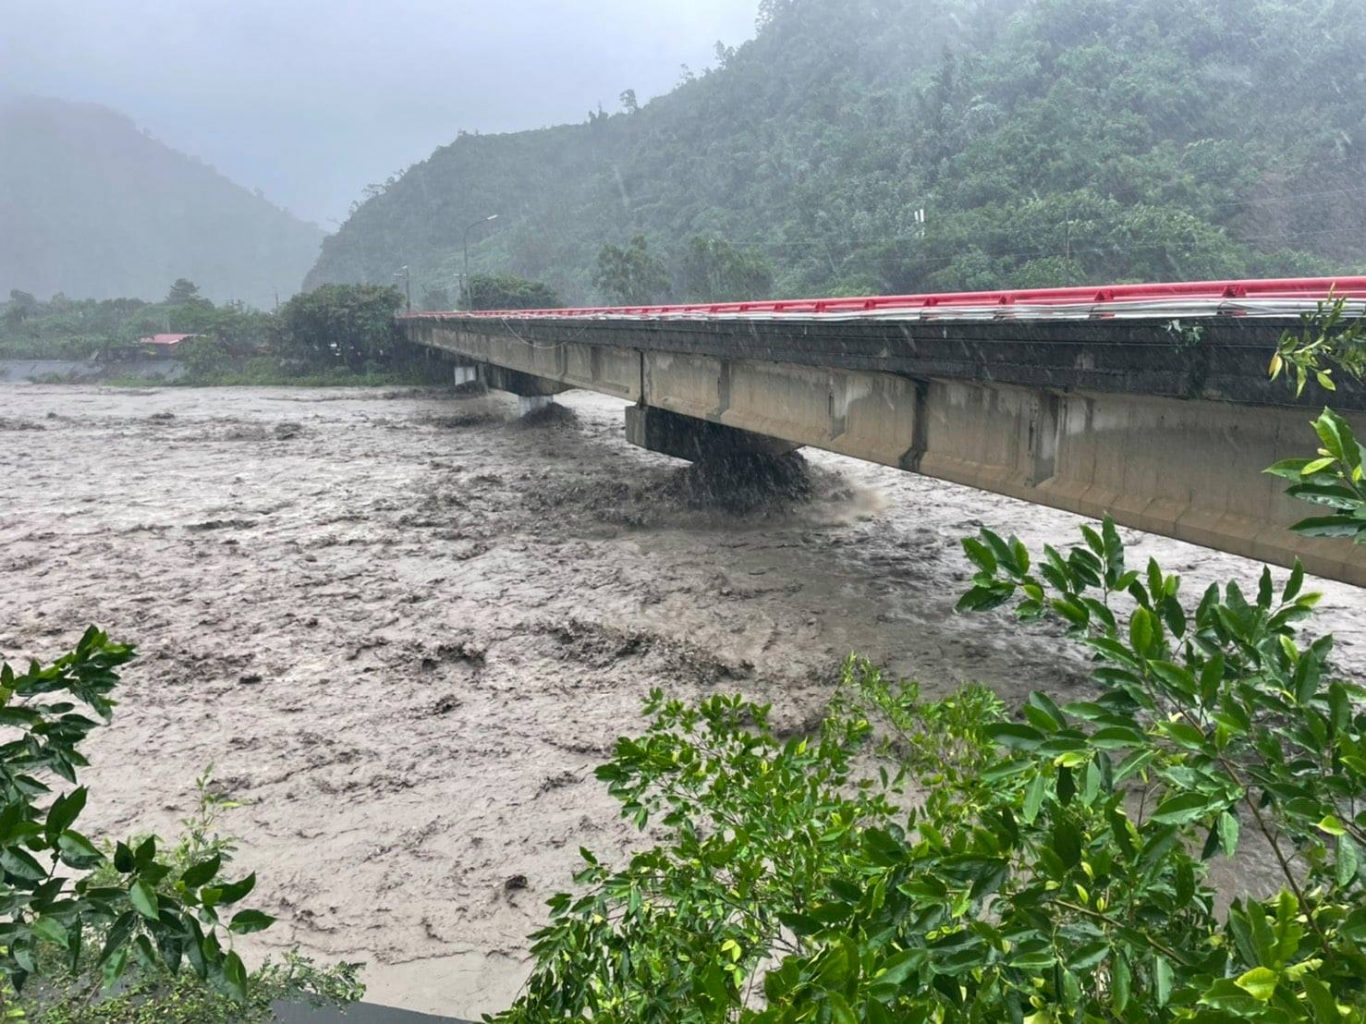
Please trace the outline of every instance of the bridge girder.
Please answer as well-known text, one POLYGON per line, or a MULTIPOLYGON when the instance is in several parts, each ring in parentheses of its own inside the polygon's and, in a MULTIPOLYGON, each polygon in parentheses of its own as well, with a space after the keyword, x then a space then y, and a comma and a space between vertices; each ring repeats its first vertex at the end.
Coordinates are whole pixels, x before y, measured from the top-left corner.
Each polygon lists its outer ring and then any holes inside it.
MULTIPOLYGON (((1094 324, 1012 325, 1014 335, 979 324, 908 331, 807 325, 731 325, 729 338, 713 324, 674 324, 659 332, 616 322, 564 325, 452 317, 404 320, 410 339, 543 382, 546 389, 586 388, 634 402, 632 439, 686 458, 708 428, 683 432, 686 422, 657 416, 651 430, 651 410, 764 438, 774 447, 812 446, 1096 518, 1109 514, 1124 525, 1285 566, 1300 558, 1311 573, 1366 587, 1366 547, 1293 535, 1287 526, 1308 513, 1261 470, 1279 459, 1302 455, 1314 447, 1308 405, 1266 382, 1265 363, 1283 324, 1211 322, 1195 344, 1161 324, 1117 324, 1113 335, 1094 324)), ((1343 395, 1349 420, 1366 435, 1360 401, 1343 395)))

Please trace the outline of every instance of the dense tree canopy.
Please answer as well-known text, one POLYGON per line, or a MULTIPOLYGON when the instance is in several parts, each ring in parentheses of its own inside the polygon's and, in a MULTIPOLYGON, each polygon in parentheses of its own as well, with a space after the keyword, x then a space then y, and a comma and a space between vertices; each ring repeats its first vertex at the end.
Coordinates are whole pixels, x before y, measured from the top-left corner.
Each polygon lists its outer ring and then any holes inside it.
POLYGON ((555 308, 563 305, 563 301, 557 293, 547 285, 512 275, 503 274, 499 275, 472 275, 468 288, 462 291, 460 308, 479 310, 502 309, 540 309, 555 308))
POLYGON ((624 305, 648 305, 665 301, 669 296, 669 277, 663 263, 649 251, 647 240, 643 235, 637 235, 626 245, 621 247, 611 244, 605 245, 599 253, 593 279, 594 284, 609 302, 624 305))
POLYGON ((770 293, 861 292, 1350 271, 1366 266, 1366 242, 1357 228, 1366 212, 1366 3, 1358 0, 1130 0, 765 0, 755 41, 719 54, 720 66, 655 101, 583 124, 501 136, 462 136, 370 198, 325 246, 313 282, 384 280, 405 263, 422 279, 449 280, 460 267, 460 226, 491 209, 501 212, 498 226, 470 252, 476 267, 546 280, 571 302, 607 299, 611 290, 593 282, 605 244, 625 251, 639 234, 666 269, 676 296, 713 300, 734 295, 736 276, 693 273, 693 239, 716 240, 773 268, 770 293))
POLYGON ((294 297, 282 307, 278 315, 276 347, 284 354, 317 366, 344 366, 355 371, 386 362, 401 344, 394 317, 404 302, 404 295, 394 286, 358 285, 328 285, 294 297))
POLYGON ((234 301, 217 305, 200 295, 196 284, 184 278, 174 281, 164 302, 150 303, 134 298, 72 300, 60 293, 43 302, 26 292, 11 289, 9 301, 0 304, 0 358, 84 358, 105 350, 129 347, 145 336, 163 332, 196 334, 212 339, 226 353, 241 354, 258 350, 270 341, 274 316, 234 301))

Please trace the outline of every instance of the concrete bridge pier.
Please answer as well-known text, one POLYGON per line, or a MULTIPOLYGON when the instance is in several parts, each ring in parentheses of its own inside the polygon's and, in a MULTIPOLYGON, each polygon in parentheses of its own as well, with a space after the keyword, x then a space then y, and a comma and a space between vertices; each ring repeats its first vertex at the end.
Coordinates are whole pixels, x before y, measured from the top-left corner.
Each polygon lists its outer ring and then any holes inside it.
POLYGON ((728 460, 740 456, 750 457, 761 456, 777 457, 795 451, 800 445, 780 439, 649 406, 637 404, 626 409, 626 438, 629 443, 648 450, 695 462, 728 460))
POLYGON ((524 417, 540 411, 553 404, 553 396, 570 389, 566 385, 541 377, 491 364, 481 364, 480 373, 487 387, 513 394, 518 397, 519 416, 524 417))

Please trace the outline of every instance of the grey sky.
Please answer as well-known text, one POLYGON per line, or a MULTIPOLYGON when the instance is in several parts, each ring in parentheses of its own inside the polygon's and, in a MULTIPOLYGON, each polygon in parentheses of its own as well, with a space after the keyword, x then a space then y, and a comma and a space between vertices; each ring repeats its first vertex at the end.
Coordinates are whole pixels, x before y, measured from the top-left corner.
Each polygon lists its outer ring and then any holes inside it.
POLYGON ((0 90, 98 102, 127 113, 153 135, 331 230, 367 182, 379 181, 454 138, 458 130, 497 132, 582 120, 597 103, 616 110, 620 91, 633 87, 642 101, 675 85, 684 62, 697 70, 711 63, 715 41, 734 45, 752 36, 757 0, 367 0, 8 0, 0 37, 0 90))

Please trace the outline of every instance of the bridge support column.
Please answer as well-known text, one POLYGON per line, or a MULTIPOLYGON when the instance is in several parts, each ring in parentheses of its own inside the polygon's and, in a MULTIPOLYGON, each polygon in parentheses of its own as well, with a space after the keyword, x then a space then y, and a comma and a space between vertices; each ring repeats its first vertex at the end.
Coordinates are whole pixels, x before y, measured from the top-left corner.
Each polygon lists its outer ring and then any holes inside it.
POLYGON ((480 367, 482 379, 489 388, 508 392, 522 398, 548 398, 572 388, 556 381, 491 364, 485 364, 480 367))
POLYGON ((553 396, 518 396, 518 403, 519 416, 525 417, 541 411, 554 403, 553 396))
POLYGON ((726 457, 739 454, 777 456, 792 452, 801 446, 794 443, 645 405, 637 405, 626 408, 626 438, 628 443, 653 451, 694 462, 726 457))

